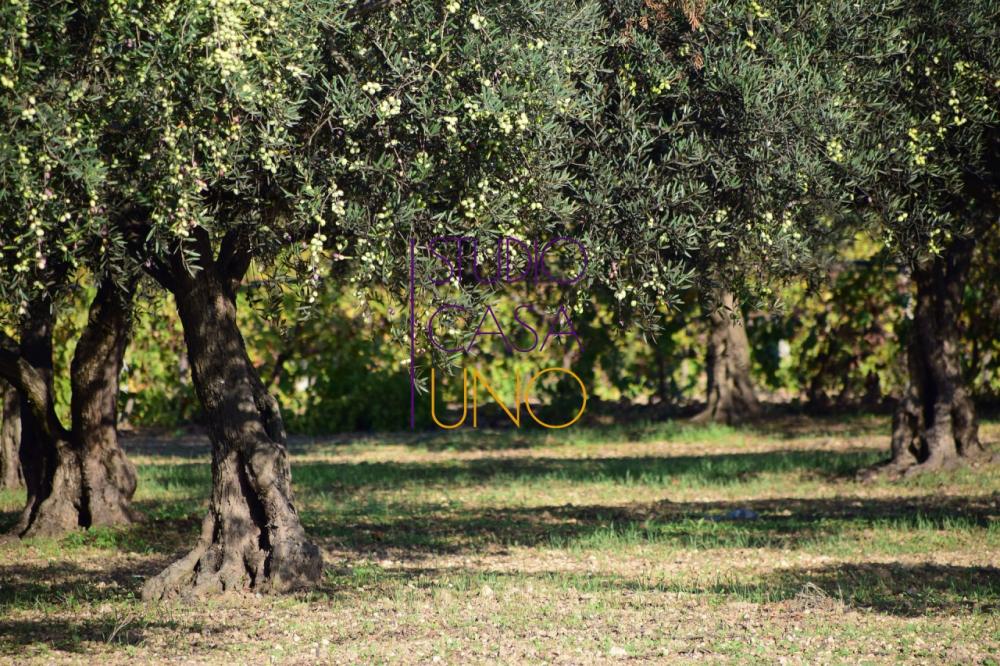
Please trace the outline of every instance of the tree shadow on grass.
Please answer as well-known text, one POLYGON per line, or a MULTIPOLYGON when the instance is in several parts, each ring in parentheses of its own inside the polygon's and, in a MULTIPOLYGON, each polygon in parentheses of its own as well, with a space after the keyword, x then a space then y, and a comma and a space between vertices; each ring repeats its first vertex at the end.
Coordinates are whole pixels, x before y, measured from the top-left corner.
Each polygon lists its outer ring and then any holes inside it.
MULTIPOLYGON (((491 545, 563 546, 653 542, 688 548, 792 548, 835 538, 840 532, 892 522, 895 530, 952 525, 984 527, 997 512, 996 499, 977 497, 922 497, 738 500, 731 502, 696 502, 617 507, 567 506, 458 510, 447 504, 413 500, 389 506, 371 497, 370 489, 437 488, 555 482, 574 484, 603 483, 660 487, 734 485, 750 482, 764 474, 792 472, 838 478, 872 460, 872 451, 780 451, 702 456, 597 458, 593 459, 509 458, 427 462, 331 463, 308 462, 294 466, 293 477, 307 530, 316 537, 332 539, 337 546, 360 551, 388 549, 417 553, 459 552, 491 545), (760 519, 734 522, 714 520, 737 508, 751 509, 760 519)), ((162 537, 173 534, 192 539, 210 489, 210 469, 205 463, 143 465, 143 480, 169 489, 172 494, 185 499, 144 501, 137 504, 151 519, 146 523, 127 531, 154 552, 173 552, 183 546, 162 537)))
POLYGON ((580 459, 548 458, 501 458, 438 462, 308 463, 296 465, 293 470, 294 483, 313 491, 327 491, 360 486, 379 487, 399 487, 406 484, 462 486, 511 482, 628 483, 657 486, 684 485, 721 485, 744 482, 761 474, 808 470, 820 475, 835 475, 855 468, 872 457, 866 452, 839 453, 795 450, 763 453, 665 457, 648 456, 580 459))
POLYGON ((17 522, 20 512, 16 511, 11 511, 7 512, 0 512, 0 536, 9 533, 17 522))
MULTIPOLYGON (((338 546, 356 550, 398 549, 415 553, 456 552, 492 545, 564 546, 654 542, 689 548, 794 548, 835 537, 839 532, 895 521, 895 529, 914 528, 951 520, 982 527, 998 512, 995 498, 953 498, 925 497, 739 500, 726 503, 669 503, 627 507, 575 506, 457 510, 448 504, 414 501, 389 506, 372 499, 370 489, 437 488, 551 483, 584 484, 603 483, 664 488, 740 485, 769 474, 782 473, 838 477, 872 461, 873 451, 782 450, 698 456, 570 459, 529 457, 421 462, 334 463, 308 462, 294 466, 294 480, 307 528, 315 536, 333 539, 338 546), (737 522, 715 521, 737 507, 754 511, 760 519, 737 522)), ((60 546, 88 545, 144 553, 181 553, 195 537, 210 490, 210 465, 187 462, 142 465, 141 482, 164 488, 170 499, 150 498, 135 504, 148 517, 144 523, 119 530, 92 530, 67 537, 60 546)), ((16 513, 0 514, 0 526, 14 524, 16 513)))
POLYGON ((145 630, 154 627, 177 630, 182 628, 172 620, 150 620, 145 613, 130 611, 121 607, 121 603, 135 600, 145 577, 154 574, 169 562, 165 557, 100 569, 84 568, 73 562, 64 562, 35 565, 12 564, 0 566, 0 655, 23 655, 23 647, 38 644, 65 651, 82 653, 88 651, 87 642, 114 643, 124 645, 141 643, 145 638, 145 630), (82 615, 74 609, 81 604, 101 604, 105 603, 118 605, 86 614, 86 618, 77 620, 52 614, 54 609, 82 615), (40 619, 13 619, 15 610, 39 615, 40 619))
POLYGON ((375 589, 386 595, 403 586, 419 589, 446 588, 459 592, 478 589, 487 583, 496 594, 503 594, 507 588, 522 588, 530 582, 576 593, 615 594, 630 592, 706 595, 726 601, 760 604, 783 604, 804 609, 821 609, 837 612, 852 608, 903 617, 917 617, 925 615, 995 614, 1000 608, 1000 569, 989 567, 871 562, 867 563, 841 563, 822 567, 781 569, 756 576, 745 571, 730 573, 721 570, 712 583, 689 583, 681 579, 621 576, 580 571, 494 571, 470 568, 436 568, 432 566, 394 568, 328 569, 322 589, 332 595, 355 594, 359 589, 369 596, 375 589))
POLYGON ((303 513, 308 532, 320 538, 329 539, 332 546, 362 553, 394 553, 396 557, 427 558, 436 554, 477 552, 485 548, 504 549, 512 546, 610 549, 643 544, 661 544, 683 549, 754 548, 824 550, 848 531, 885 528, 901 531, 944 531, 988 528, 998 512, 995 496, 941 498, 926 496, 920 497, 798 499, 786 498, 729 502, 662 502, 624 506, 553 506, 456 511, 416 507, 375 520, 361 511, 330 522, 326 513, 303 513), (734 508, 751 510, 758 518, 751 520, 731 520, 726 518, 734 508))
POLYGON ((829 415, 785 414, 779 413, 755 421, 748 427, 749 431, 766 437, 785 440, 806 439, 875 437, 880 436, 889 437, 889 420, 885 416, 865 414, 857 416, 829 415))
POLYGON ((388 594, 402 586, 425 589, 446 587, 454 591, 476 590, 486 583, 498 594, 504 594, 504 589, 534 583, 576 593, 613 594, 628 592, 705 595, 725 601, 761 604, 782 604, 794 609, 822 609, 835 612, 855 608, 901 617, 917 617, 928 615, 996 614, 1000 609, 1000 569, 993 567, 943 565, 928 563, 869 562, 865 563, 839 563, 826 566, 773 570, 758 576, 720 572, 712 583, 690 583, 680 579, 622 576, 581 571, 496 571, 468 568, 437 568, 432 566, 395 568, 329 569, 321 590, 333 595, 372 594, 373 589, 388 594))
POLYGON ((31 564, 12 564, 0 565, 0 607, 34 607, 40 604, 61 604, 83 602, 121 601, 137 597, 145 578, 155 574, 169 563, 169 558, 159 557, 145 560, 130 560, 128 564, 109 567, 87 568, 73 562, 65 561, 31 564))
MULTIPOLYGON (((504 412, 497 406, 480 406, 479 427, 445 431, 438 429, 422 431, 337 433, 323 436, 294 435, 289 438, 289 450, 295 454, 328 450, 334 452, 343 447, 361 443, 367 446, 391 445, 416 447, 434 451, 500 451, 583 443, 634 443, 664 441, 689 443, 714 442, 744 435, 753 435, 782 440, 809 439, 834 437, 851 438, 888 435, 888 422, 885 417, 868 415, 857 417, 792 415, 781 413, 760 418, 740 428, 711 424, 696 424, 682 418, 659 418, 646 410, 626 411, 584 426, 565 430, 554 430, 535 425, 529 419, 524 427, 512 428, 504 412)), ((132 433, 122 437, 122 445, 130 455, 165 456, 191 459, 209 455, 211 448, 207 437, 201 430, 181 435, 170 433, 132 433)))
POLYGON ((724 583, 708 586, 704 591, 754 600, 763 597, 789 598, 816 597, 816 592, 829 599, 842 602, 851 607, 871 609, 886 614, 909 617, 916 617, 931 613, 946 615, 972 613, 996 614, 1000 609, 1000 569, 989 567, 942 565, 931 563, 912 564, 867 562, 863 563, 845 563, 815 568, 779 570, 763 576, 759 581, 747 585, 724 583))
MULTIPOLYGON (((881 459, 881 453, 865 449, 834 451, 792 449, 765 452, 680 456, 643 456, 596 458, 556 458, 528 457, 418 462, 299 462, 292 465, 293 480, 297 488, 306 492, 348 494, 362 487, 376 488, 437 485, 463 486, 515 482, 617 483, 668 487, 739 484, 767 474, 802 472, 819 479, 848 478, 855 470, 881 459)), ((211 472, 207 463, 165 464, 142 465, 142 477, 160 486, 181 492, 192 490, 207 492, 211 472)))
POLYGON ((92 651, 86 644, 92 642, 125 645, 141 645, 146 639, 146 629, 159 628, 173 631, 184 630, 179 623, 170 620, 151 622, 137 616, 119 616, 109 615, 98 619, 89 619, 77 621, 47 617, 43 621, 21 620, 0 620, 0 655, 24 658, 24 647, 35 645, 44 645, 49 649, 88 655, 92 651))
MULTIPOLYGON (((659 502, 621 506, 573 505, 459 510, 434 504, 406 504, 377 514, 360 505, 344 512, 303 510, 303 519, 308 533, 330 548, 359 557, 393 557, 427 562, 442 554, 501 553, 515 546, 563 549, 594 549, 610 551, 650 544, 690 550, 739 549, 804 549, 829 553, 845 534, 868 530, 916 531, 920 535, 946 534, 953 530, 986 530, 995 522, 998 511, 996 495, 945 498, 929 495, 920 497, 852 498, 781 498, 724 502, 659 502), (752 511, 758 518, 750 520, 727 519, 735 508, 752 511)), ((181 518, 150 519, 130 527, 74 532, 48 546, 67 555, 77 548, 92 546, 114 552, 129 552, 160 556, 163 565, 186 552, 196 539, 203 512, 200 508, 181 518)), ((13 593, 30 589, 36 598, 50 589, 46 581, 66 578, 43 573, 26 577, 20 588, 7 583, 4 576, 14 570, 0 567, 0 605, 13 593)))
MULTIPOLYGON (((95 548, 117 553, 156 554, 182 554, 197 538, 205 511, 202 507, 191 510, 186 503, 169 505, 168 517, 159 517, 164 511, 164 503, 152 501, 143 501, 132 504, 144 517, 141 521, 130 525, 117 527, 96 527, 71 531, 57 537, 38 537, 29 539, 25 542, 52 552, 57 556, 67 555, 84 548, 95 548)), ((0 543, 21 543, 9 531, 16 521, 17 513, 0 514, 0 543)), ((0 603, 4 599, 0 589, 0 603)))

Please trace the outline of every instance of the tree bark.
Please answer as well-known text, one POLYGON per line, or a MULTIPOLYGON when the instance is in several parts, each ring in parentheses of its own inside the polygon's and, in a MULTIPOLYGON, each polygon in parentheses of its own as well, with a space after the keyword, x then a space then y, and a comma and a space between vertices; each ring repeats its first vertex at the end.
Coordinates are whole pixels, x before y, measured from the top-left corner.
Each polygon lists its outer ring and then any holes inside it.
POLYGON ((131 290, 121 290, 109 282, 100 286, 89 311, 88 322, 78 342, 71 369, 73 429, 65 430, 56 415, 53 385, 52 336, 55 321, 50 302, 41 300, 32 306, 21 327, 21 339, 13 374, 4 372, 8 379, 20 385, 22 434, 20 458, 27 494, 26 505, 13 531, 21 537, 52 536, 80 527, 120 525, 132 522, 137 518, 129 504, 136 485, 135 469, 118 446, 116 424, 118 381, 129 329, 131 290))
POLYGON ((173 271, 169 284, 175 296, 183 328, 194 385, 204 413, 212 445, 212 491, 209 511, 203 521, 201 535, 193 550, 146 583, 142 593, 145 599, 194 596, 251 589, 263 592, 281 592, 315 585, 322 573, 321 551, 307 538, 294 504, 284 428, 276 400, 268 393, 249 358, 236 319, 236 287, 239 279, 211 260, 192 276, 183 268, 173 271))
POLYGON ((756 416, 761 409, 750 377, 750 348, 743 322, 733 318, 738 313, 734 295, 724 290, 719 299, 720 307, 710 315, 711 328, 706 361, 707 377, 707 404, 703 411, 693 418, 698 422, 716 422, 734 424, 756 416))
POLYGON ((128 284, 122 290, 108 282, 100 287, 90 310, 88 324, 78 341, 71 366, 71 412, 73 441, 81 460, 81 478, 87 526, 128 524, 139 519, 129 504, 136 488, 136 469, 119 445, 117 428, 119 384, 131 323, 131 301, 134 284, 128 284))
POLYGON ((911 474, 951 467, 984 454, 984 448, 979 438, 975 407, 963 377, 960 356, 961 339, 959 325, 962 297, 974 243, 973 239, 960 239, 953 242, 943 255, 918 265, 913 272, 916 294, 912 328, 907 345, 909 381, 893 417, 890 461, 862 473, 864 477, 883 472, 911 474))
POLYGON ((24 486, 19 457, 21 438, 20 395, 14 386, 6 382, 2 382, 3 388, 0 397, 2 404, 2 423, 0 423, 0 489, 18 489, 24 486))
POLYGON ((78 471, 78 460, 70 444, 70 434, 56 417, 53 377, 52 337, 55 321, 52 305, 48 299, 40 299, 31 305, 21 324, 19 352, 22 373, 8 379, 22 381, 21 392, 22 440, 20 450, 20 459, 28 500, 12 533, 22 537, 54 535, 77 528, 82 522, 80 499, 82 492, 78 471))

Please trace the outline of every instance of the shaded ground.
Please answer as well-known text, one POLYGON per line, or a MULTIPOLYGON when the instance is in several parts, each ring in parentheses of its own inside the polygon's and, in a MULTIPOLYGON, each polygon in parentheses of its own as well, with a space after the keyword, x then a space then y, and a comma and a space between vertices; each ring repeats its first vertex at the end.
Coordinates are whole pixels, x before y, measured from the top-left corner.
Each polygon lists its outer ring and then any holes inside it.
MULTIPOLYGON (((129 439, 127 446, 141 471, 137 504, 148 520, 131 529, 82 532, 58 540, 0 541, 0 661, 87 662, 178 659, 200 662, 527 662, 602 663, 609 660, 826 663, 893 662, 996 663, 1000 654, 1000 470, 994 467, 966 469, 899 482, 854 483, 851 473, 885 455, 887 423, 875 418, 832 421, 785 418, 745 430, 688 427, 671 423, 535 432, 456 433, 450 436, 302 439, 293 442, 293 478, 306 526, 324 547, 327 565, 324 585, 312 594, 276 598, 236 597, 199 603, 142 604, 135 599, 142 583, 194 540, 207 497, 210 474, 205 440, 197 436, 129 439)), ((22 496, 0 492, 0 528, 11 525, 22 496)), ((986 441, 1000 439, 1000 427, 984 426, 986 441)))

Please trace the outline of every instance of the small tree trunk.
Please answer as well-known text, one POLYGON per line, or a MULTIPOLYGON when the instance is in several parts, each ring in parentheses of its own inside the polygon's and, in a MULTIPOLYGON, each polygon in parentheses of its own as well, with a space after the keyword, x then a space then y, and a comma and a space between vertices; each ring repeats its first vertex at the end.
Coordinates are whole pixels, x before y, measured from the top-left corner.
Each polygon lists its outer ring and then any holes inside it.
POLYGON ((863 472, 864 477, 881 472, 910 474, 949 467, 982 454, 984 450, 979 438, 974 404, 963 379, 960 358, 960 335, 959 324, 962 294, 973 248, 972 240, 961 239, 954 242, 943 255, 918 266, 913 275, 917 293, 912 328, 907 346, 909 381, 893 417, 890 461, 880 466, 863 472))
POLYGON ((658 345, 654 347, 657 372, 657 394, 660 404, 666 404, 668 399, 666 359, 658 345))
POLYGON ((268 592, 278 592, 315 585, 321 575, 322 561, 319 549, 306 536, 293 501, 284 429, 276 401, 266 390, 248 356, 236 319, 235 285, 212 263, 194 275, 174 275, 173 287, 182 324, 195 388, 201 402, 211 438, 213 486, 209 510, 203 521, 201 536, 192 551, 147 582, 142 592, 145 599, 158 599, 179 595, 198 595, 250 589, 268 592))
POLYGON ((23 487, 23 480, 19 457, 21 438, 20 395, 15 387, 5 382, 0 382, 4 385, 0 397, 2 404, 2 423, 0 423, 0 489, 17 489, 23 487))
POLYGON ((733 316, 737 311, 734 295, 728 291, 721 293, 720 308, 710 315, 711 326, 706 363, 708 380, 707 404, 704 410, 694 417, 695 421, 706 422, 737 423, 759 414, 760 407, 750 376, 750 353, 749 342, 742 322, 735 320, 733 316))
POLYGON ((81 504, 82 486, 80 482, 78 461, 69 443, 70 433, 63 428, 56 417, 53 385, 52 336, 55 320, 50 301, 41 299, 30 307, 20 328, 20 358, 36 371, 34 385, 21 392, 22 440, 20 450, 20 460, 28 499, 13 532, 21 537, 54 535, 74 529, 82 524, 81 504))
POLYGON ((91 305, 87 324, 78 342, 71 368, 73 430, 68 432, 61 426, 55 414, 52 369, 52 333, 54 318, 48 303, 42 303, 31 312, 21 330, 21 358, 38 371, 42 380, 36 391, 21 401, 22 431, 21 462, 28 494, 26 506, 14 531, 22 537, 56 535, 75 528, 127 524, 137 519, 129 504, 136 485, 135 468, 117 445, 116 406, 119 376, 130 323, 130 293, 109 283, 101 285, 91 305))
POLYGON ((862 407, 870 411, 879 408, 883 403, 883 395, 880 378, 877 372, 869 372, 865 378, 864 393, 861 399, 861 403, 862 407))

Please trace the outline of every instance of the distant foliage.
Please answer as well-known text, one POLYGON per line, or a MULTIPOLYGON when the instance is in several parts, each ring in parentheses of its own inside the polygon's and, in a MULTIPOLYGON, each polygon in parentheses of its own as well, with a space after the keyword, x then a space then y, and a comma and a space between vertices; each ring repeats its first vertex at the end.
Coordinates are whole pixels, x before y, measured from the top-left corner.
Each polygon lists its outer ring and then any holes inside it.
POLYGON ((187 365, 181 324, 173 303, 165 295, 152 300, 148 307, 136 312, 132 340, 126 352, 119 398, 120 412, 122 421, 132 426, 173 427, 196 421, 198 415, 197 401, 187 365))
POLYGON ((870 408, 879 407, 885 398, 898 391, 905 380, 905 367, 901 366, 899 335, 905 332, 910 295, 909 281, 868 240, 862 239, 849 251, 844 253, 818 284, 802 281, 793 283, 781 291, 781 311, 753 316, 747 324, 762 386, 803 401, 815 409, 855 407, 861 404, 870 408))

